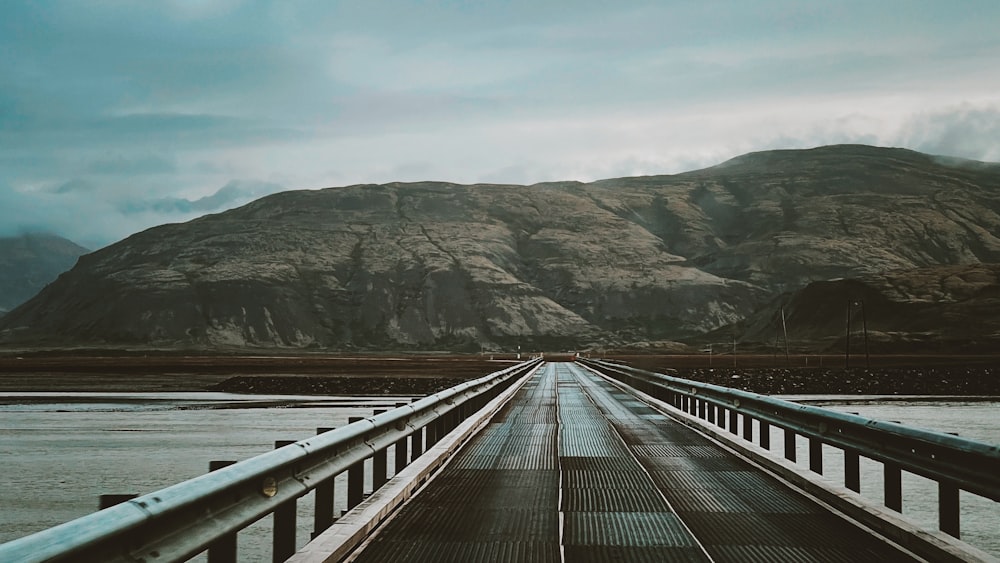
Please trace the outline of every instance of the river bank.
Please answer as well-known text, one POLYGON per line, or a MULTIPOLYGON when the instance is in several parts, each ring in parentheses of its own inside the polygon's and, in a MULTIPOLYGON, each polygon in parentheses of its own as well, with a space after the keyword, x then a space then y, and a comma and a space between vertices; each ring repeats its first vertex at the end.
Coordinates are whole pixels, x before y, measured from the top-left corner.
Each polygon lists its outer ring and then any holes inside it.
MULTIPOLYGON (((48 356, 25 357, 0 356, 0 391, 101 392, 221 391, 239 393, 315 395, 350 395, 381 394, 426 395, 510 366, 517 360, 514 356, 337 356, 48 356)), ((996 396, 1000 395, 1000 358, 979 356, 971 357, 872 356, 871 369, 834 367, 833 358, 826 358, 825 367, 815 367, 816 358, 791 359, 799 366, 774 366, 774 356, 739 356, 737 367, 719 365, 732 359, 725 357, 708 358, 704 356, 648 355, 611 358, 642 369, 673 374, 683 378, 764 394, 996 396)), ((569 354, 555 359, 570 359, 569 354)))

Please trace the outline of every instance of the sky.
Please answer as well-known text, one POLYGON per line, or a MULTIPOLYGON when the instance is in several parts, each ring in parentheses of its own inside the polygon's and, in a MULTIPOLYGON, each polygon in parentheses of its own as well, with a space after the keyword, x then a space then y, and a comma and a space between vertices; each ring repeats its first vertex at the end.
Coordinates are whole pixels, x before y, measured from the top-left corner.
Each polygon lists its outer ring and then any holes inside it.
POLYGON ((6 0, 0 4, 0 237, 45 230, 95 249, 152 226, 222 211, 277 191, 418 180, 526 184, 680 172, 710 166, 750 151, 852 143, 905 147, 929 153, 1000 162, 1000 3, 995 0, 756 0, 560 1, 236 0, 6 0))

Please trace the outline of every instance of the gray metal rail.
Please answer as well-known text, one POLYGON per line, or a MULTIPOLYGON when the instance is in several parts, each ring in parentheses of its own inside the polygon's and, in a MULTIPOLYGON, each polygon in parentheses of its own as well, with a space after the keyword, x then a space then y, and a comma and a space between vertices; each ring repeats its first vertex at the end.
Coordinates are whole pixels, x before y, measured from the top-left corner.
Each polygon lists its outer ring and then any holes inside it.
MULTIPOLYGON (((462 384, 395 409, 298 442, 34 534, 0 545, 0 562, 85 561, 184 561, 208 549, 210 562, 235 561, 234 534, 270 513, 275 513, 275 560, 283 560, 294 551, 294 504, 297 498, 317 489, 331 488, 334 477, 346 471, 358 475, 366 458, 383 459, 389 447, 404 448, 409 437, 411 457, 415 457, 541 362, 538 358, 462 384), (287 522, 278 525, 279 514, 291 519, 291 539, 280 538, 280 529, 289 529, 287 522)), ((317 502, 316 533, 332 523, 332 488, 328 508, 317 502)), ((348 505, 360 503, 360 494, 347 493, 357 499, 348 505)))
POLYGON ((742 438, 752 442, 753 420, 757 420, 759 446, 770 450, 770 425, 784 429, 784 457, 792 462, 796 461, 795 438, 800 435, 809 439, 809 468, 822 475, 822 445, 827 444, 843 450, 845 458, 845 487, 860 493, 859 456, 884 463, 885 506, 899 512, 902 504, 901 470, 936 480, 939 487, 939 528, 950 536, 959 537, 959 489, 1000 502, 1000 447, 955 436, 795 403, 757 394, 637 369, 614 363, 580 359, 582 363, 689 413, 728 430, 734 435, 739 433, 739 416, 743 417, 742 438))

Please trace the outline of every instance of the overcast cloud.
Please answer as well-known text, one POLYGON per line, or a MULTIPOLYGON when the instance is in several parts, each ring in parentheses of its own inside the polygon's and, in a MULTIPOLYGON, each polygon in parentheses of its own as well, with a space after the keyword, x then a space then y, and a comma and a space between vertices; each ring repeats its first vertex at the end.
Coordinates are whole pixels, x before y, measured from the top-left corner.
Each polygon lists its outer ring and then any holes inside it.
POLYGON ((223 210, 275 191, 366 183, 426 180, 527 183, 677 172, 707 166, 749 151, 854 142, 903 147, 944 155, 1000 162, 1000 33, 1000 4, 994 0, 938 1, 665 0, 612 3, 582 0, 473 2, 176 0, 9 1, 0 4, 0 236, 35 230, 48 230, 95 248, 154 225, 223 210))

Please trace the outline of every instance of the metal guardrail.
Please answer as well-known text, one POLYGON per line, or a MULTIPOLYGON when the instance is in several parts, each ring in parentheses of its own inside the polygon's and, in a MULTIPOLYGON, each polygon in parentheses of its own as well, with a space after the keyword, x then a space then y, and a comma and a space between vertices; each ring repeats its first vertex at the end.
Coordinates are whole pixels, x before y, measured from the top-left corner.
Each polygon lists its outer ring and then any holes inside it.
POLYGON ((939 529, 956 538, 960 537, 959 514, 959 489, 1000 502, 1000 447, 956 436, 796 403, 757 394, 646 371, 608 362, 579 359, 581 363, 668 403, 681 410, 728 430, 734 435, 740 432, 739 416, 743 417, 742 438, 753 442, 753 420, 758 421, 758 440, 761 447, 770 451, 770 425, 784 429, 784 458, 796 462, 795 437, 800 434, 809 440, 809 466, 812 471, 823 474, 822 445, 827 444, 844 451, 845 487, 860 493, 860 456, 884 463, 884 497, 886 507, 901 513, 902 501, 901 470, 936 480, 939 488, 939 529))
POLYGON ((537 358, 451 388, 406 405, 285 446, 275 450, 42 531, 1 545, 0 562, 108 561, 147 562, 184 561, 208 549, 209 562, 236 561, 235 533, 274 512, 274 561, 283 561, 295 551, 295 501, 313 490, 317 495, 314 535, 333 523, 333 478, 348 471, 348 509, 360 503, 364 461, 372 457, 377 465, 381 459, 382 476, 374 479, 376 487, 385 482, 385 456, 388 448, 396 447, 396 473, 405 466, 407 441, 409 437, 411 460, 543 361, 537 358))

